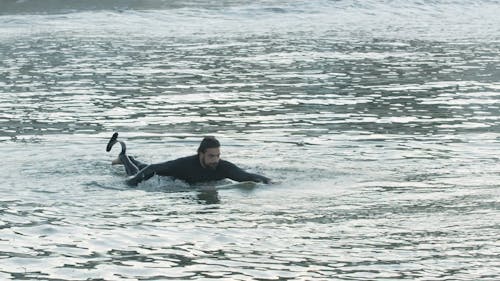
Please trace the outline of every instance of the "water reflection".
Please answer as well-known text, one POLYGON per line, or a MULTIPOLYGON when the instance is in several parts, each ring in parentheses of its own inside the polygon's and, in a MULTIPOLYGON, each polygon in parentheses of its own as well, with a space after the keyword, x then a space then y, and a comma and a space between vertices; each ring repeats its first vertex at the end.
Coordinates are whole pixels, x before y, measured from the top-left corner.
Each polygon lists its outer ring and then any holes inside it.
MULTIPOLYGON (((281 43, 260 49, 267 37, 253 37, 253 41, 241 38, 246 53, 241 53, 241 46, 223 45, 208 46, 198 43, 186 49, 182 42, 145 45, 137 41, 131 46, 116 42, 112 46, 98 38, 92 44, 84 43, 78 38, 65 38, 64 44, 58 38, 33 38, 31 42, 20 41, 0 45, 4 59, 0 65, 1 79, 8 94, 2 96, 0 123, 2 137, 63 133, 85 133, 106 131, 110 128, 126 131, 136 128, 148 133, 175 132, 200 129, 209 132, 257 132, 270 129, 289 135, 319 136, 354 130, 368 133, 418 135, 458 133, 462 131, 484 132, 498 128, 499 93, 497 85, 487 76, 471 71, 471 67, 494 63, 490 52, 498 52, 498 46, 477 44, 460 45, 441 42, 434 44, 416 40, 400 45, 390 41, 377 42, 369 41, 355 43, 322 40, 311 46, 317 59, 305 59, 301 53, 282 50, 281 43), (277 57, 288 60, 268 67, 267 63, 277 57), (36 45, 36 51, 30 52, 28 60, 21 57, 36 45), (81 61, 77 63, 67 63, 76 58, 81 61), (19 102, 12 101, 14 95, 19 102)), ((312 42, 300 41, 303 48, 312 42)))
MULTIPOLYGON (((0 279, 103 280, 208 279, 248 280, 309 279, 327 280, 416 279, 497 280, 498 226, 498 159, 500 87, 498 80, 498 10, 495 3, 484 1, 476 5, 431 1, 397 5, 390 1, 368 1, 353 4, 349 1, 243 4, 238 1, 227 4, 214 4, 212 9, 70 13, 62 15, 0 16, 0 154, 4 160, 0 205, 0 279), (263 172, 284 184, 258 187, 251 191, 228 190, 170 190, 154 180, 136 189, 125 186, 123 171, 112 170, 103 149, 111 131, 117 130, 134 140, 133 152, 152 162, 188 155, 201 135, 214 134, 225 138, 224 155, 252 171, 263 172)), ((199 1, 183 1, 182 5, 197 5, 199 1)), ((18 1, 23 6, 35 1, 18 1)))
POLYGON ((197 200, 198 198, 198 203, 203 204, 209 205, 214 204, 219 204, 220 202, 219 194, 217 190, 204 190, 202 191, 198 191, 196 195, 197 200))

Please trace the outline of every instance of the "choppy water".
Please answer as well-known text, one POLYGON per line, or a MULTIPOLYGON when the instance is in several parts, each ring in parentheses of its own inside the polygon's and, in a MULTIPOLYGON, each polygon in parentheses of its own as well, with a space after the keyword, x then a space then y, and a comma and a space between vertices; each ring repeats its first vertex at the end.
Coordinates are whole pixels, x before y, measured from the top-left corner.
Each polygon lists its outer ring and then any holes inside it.
POLYGON ((500 3, 496 1, 238 1, 64 1, 0 1, 0 155, 3 161, 0 191, 0 280, 205 280, 498 280, 500 276, 499 146, 500 140, 500 3), (119 131, 128 144, 130 153, 146 161, 160 161, 193 154, 202 135, 215 134, 223 144, 223 157, 253 172, 264 173, 280 183, 248 190, 169 192, 155 178, 135 189, 126 188, 122 169, 108 165, 117 151, 107 154, 103 149, 112 131, 119 131))

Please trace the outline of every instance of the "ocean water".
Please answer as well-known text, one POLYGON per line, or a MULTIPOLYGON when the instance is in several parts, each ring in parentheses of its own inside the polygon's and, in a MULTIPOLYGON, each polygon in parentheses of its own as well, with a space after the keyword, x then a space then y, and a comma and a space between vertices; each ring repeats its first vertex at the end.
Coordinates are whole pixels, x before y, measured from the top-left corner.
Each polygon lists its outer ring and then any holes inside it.
POLYGON ((3 162, 0 189, 0 280, 496 280, 500 279, 500 155, 500 1, 445 0, 293 1, 144 1, 0 0, 0 156, 3 162), (157 177, 134 188, 126 187, 123 167, 109 165, 119 151, 105 152, 105 144, 115 130, 128 145, 129 153, 146 162, 156 162, 194 154, 203 135, 215 135, 222 142, 222 156, 245 169, 271 177, 276 183, 248 189, 172 192, 172 188, 186 184, 157 177))

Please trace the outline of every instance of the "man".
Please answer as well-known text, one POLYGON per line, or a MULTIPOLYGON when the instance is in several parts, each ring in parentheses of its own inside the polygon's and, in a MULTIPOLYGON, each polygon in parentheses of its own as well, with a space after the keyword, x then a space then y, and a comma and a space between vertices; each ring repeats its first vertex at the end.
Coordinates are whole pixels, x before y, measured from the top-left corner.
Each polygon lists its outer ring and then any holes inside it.
POLYGON ((129 185, 133 186, 152 177, 153 175, 168 176, 183 180, 191 184, 192 183, 221 180, 227 178, 237 181, 250 181, 268 183, 272 182, 269 178, 259 175, 246 172, 232 163, 224 160, 220 159, 220 144, 218 140, 213 137, 205 137, 200 144, 196 155, 185 157, 170 161, 148 165, 126 155, 126 146, 124 142, 118 140, 118 133, 114 133, 107 145, 106 150, 108 153, 116 142, 120 143, 122 149, 117 159, 113 161, 113 164, 123 164, 129 178, 126 180, 129 185))

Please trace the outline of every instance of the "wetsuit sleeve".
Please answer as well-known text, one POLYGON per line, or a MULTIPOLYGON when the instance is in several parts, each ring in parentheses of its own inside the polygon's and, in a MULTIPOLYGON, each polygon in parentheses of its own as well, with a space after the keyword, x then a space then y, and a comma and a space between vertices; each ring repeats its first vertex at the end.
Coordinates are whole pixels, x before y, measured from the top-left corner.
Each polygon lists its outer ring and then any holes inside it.
POLYGON ((233 180, 240 182, 245 181, 250 181, 257 182, 270 183, 271 179, 261 175, 250 173, 247 172, 232 163, 226 161, 226 177, 233 180))
POLYGON ((156 174, 164 176, 168 176, 173 175, 175 166, 173 161, 169 161, 161 163, 148 165, 142 169, 136 174, 130 177, 126 181, 128 185, 134 186, 143 181, 147 180, 156 174))

